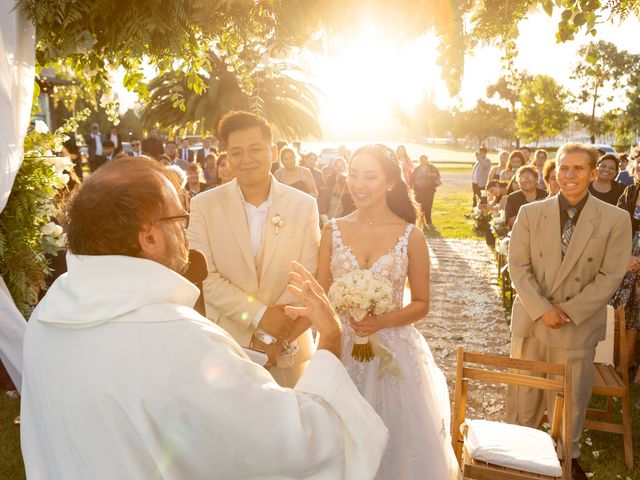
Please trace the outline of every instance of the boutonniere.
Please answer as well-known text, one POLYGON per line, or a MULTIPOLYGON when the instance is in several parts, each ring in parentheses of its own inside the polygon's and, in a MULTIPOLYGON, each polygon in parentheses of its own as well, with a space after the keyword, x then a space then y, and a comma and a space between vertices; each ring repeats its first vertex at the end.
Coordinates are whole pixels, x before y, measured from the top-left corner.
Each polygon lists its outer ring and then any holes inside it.
POLYGON ((285 225, 284 219, 278 214, 276 214, 271 218, 271 222, 275 227, 275 234, 279 236, 279 229, 285 225))

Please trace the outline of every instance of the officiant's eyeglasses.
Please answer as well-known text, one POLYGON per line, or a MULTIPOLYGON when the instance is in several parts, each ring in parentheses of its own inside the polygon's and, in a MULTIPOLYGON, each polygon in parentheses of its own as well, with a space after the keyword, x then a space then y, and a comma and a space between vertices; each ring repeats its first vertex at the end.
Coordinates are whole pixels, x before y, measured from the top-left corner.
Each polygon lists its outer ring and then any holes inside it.
POLYGON ((180 222, 180 226, 184 229, 187 229, 189 222, 189 217, 190 217, 189 213, 186 213, 178 215, 159 218, 158 221, 179 222, 180 222))

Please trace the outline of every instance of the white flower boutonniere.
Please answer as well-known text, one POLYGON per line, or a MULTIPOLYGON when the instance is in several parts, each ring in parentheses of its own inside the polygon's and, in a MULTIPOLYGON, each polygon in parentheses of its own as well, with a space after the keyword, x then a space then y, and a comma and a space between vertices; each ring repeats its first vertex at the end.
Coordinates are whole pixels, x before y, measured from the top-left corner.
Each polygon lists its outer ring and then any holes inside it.
POLYGON ((271 218, 271 222, 275 227, 275 234, 279 236, 279 229, 285 225, 284 219, 278 214, 276 214, 271 218))

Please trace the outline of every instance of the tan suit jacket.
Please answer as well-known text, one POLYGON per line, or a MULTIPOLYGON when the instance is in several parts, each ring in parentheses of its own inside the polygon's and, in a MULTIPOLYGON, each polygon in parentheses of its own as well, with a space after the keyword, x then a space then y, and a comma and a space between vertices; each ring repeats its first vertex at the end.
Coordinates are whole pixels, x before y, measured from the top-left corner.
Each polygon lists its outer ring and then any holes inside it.
MULTIPOLYGON (((259 276, 252 247, 248 223, 240 191, 236 180, 195 196, 190 203, 190 220, 187 236, 190 248, 202 251, 207 259, 209 274, 203 284, 206 315, 232 335, 241 346, 246 347, 250 344, 254 331, 252 323, 262 306, 296 303, 294 297, 286 291, 292 261, 297 260, 315 275, 317 268, 317 260, 320 235, 317 205, 313 197, 280 183, 272 177, 271 195, 272 203, 269 209, 261 246, 262 260, 259 276), (282 218, 284 225, 278 228, 270 221, 276 214, 282 218)), ((294 363, 298 364, 309 359, 312 353, 311 335, 309 330, 300 338, 301 344, 294 363)))
POLYGON ((628 212, 590 196, 581 212, 564 260, 561 251, 560 210, 558 196, 522 206, 512 231, 509 249, 509 270, 517 295, 513 305, 511 327, 513 335, 524 338, 533 337, 550 347, 569 348, 595 347, 598 341, 605 338, 606 320, 606 305, 619 286, 628 268, 629 257, 631 253, 631 226, 628 212), (572 321, 557 329, 548 328, 539 318, 553 306, 557 303, 572 321))

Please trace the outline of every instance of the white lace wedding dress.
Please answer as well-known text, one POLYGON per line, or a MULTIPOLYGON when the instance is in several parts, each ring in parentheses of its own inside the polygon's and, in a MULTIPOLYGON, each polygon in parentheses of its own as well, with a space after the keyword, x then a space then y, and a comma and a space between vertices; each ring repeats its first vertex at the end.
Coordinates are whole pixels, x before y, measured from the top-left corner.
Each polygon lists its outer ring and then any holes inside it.
MULTIPOLYGON (((390 432, 389 442, 376 478, 378 480, 403 480, 410 479, 433 480, 445 480, 461 478, 453 450, 451 446, 449 397, 445 377, 435 363, 428 345, 423 337, 413 325, 383 329, 377 332, 378 339, 393 355, 403 375, 402 380, 386 373, 380 379, 378 357, 364 364, 352 358, 353 333, 346 317, 342 317, 344 335, 342 360, 352 379, 361 393, 370 403, 381 417, 390 432)), ((407 252, 409 235, 413 226, 408 224, 405 232, 390 251, 378 259, 369 269, 387 278, 393 284, 395 309, 402 308, 403 296, 409 261, 407 252)), ((333 280, 337 279, 360 267, 350 247, 343 243, 335 218, 332 222, 332 252, 330 266, 333 280)))

